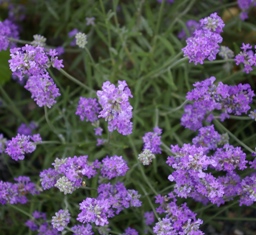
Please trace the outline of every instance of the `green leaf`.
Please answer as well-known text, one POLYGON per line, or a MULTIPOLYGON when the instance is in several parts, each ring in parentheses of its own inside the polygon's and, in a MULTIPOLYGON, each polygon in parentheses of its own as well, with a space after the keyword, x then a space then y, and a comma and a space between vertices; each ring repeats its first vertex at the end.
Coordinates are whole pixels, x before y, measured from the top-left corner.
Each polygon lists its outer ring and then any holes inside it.
POLYGON ((9 66, 8 60, 10 59, 10 55, 9 51, 1 51, 0 54, 0 86, 2 86, 7 82, 10 80, 11 76, 11 74, 12 74, 10 69, 9 66))

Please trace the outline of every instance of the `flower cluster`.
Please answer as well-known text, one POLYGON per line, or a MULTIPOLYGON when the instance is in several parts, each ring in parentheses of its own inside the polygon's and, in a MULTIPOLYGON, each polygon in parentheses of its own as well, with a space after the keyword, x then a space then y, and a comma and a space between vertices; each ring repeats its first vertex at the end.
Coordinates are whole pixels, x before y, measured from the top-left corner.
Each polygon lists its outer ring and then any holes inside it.
POLYGON ((93 231, 92 230, 92 226, 89 224, 85 225, 76 225, 71 228, 71 231, 72 229, 74 235, 94 235, 93 231))
POLYGON ((5 204, 19 204, 17 203, 23 204, 27 203, 28 200, 26 196, 27 194, 31 194, 34 195, 39 193, 39 192, 36 187, 36 184, 32 183, 29 177, 24 176, 20 176, 16 178, 13 179, 18 183, 12 183, 8 182, 0 181, 0 203, 4 205, 5 204))
POLYGON ((169 198, 167 197, 165 198, 159 195, 156 198, 156 203, 160 203, 161 212, 159 213, 165 213, 165 217, 160 220, 160 221, 156 223, 153 229, 154 234, 159 235, 171 235, 176 234, 185 235, 189 234, 198 235, 202 235, 204 234, 200 229, 199 231, 199 226, 204 222, 200 219, 196 219, 196 214, 191 211, 187 206, 186 203, 182 204, 183 205, 178 206, 175 198, 169 198), (171 199, 170 203, 167 201, 171 199))
POLYGON ((62 210, 62 209, 55 213, 55 216, 52 217, 52 221, 51 221, 53 228, 57 229, 59 231, 63 231, 65 227, 66 227, 70 220, 70 214, 68 210, 62 210))
POLYGON ((147 149, 151 151, 151 153, 155 154, 159 154, 161 153, 161 149, 160 147, 161 143, 161 139, 162 129, 155 127, 153 130, 153 132, 149 132, 144 135, 143 138, 144 145, 143 149, 145 150, 147 149))
POLYGON ((204 18, 200 20, 200 27, 194 31, 193 36, 186 40, 187 46, 182 49, 184 56, 188 57, 190 62, 198 63, 203 64, 204 60, 207 59, 211 61, 215 59, 217 54, 219 51, 219 45, 222 41, 222 37, 220 35, 224 26, 224 23, 220 17, 216 13, 212 13, 209 17, 204 18))
POLYGON ((78 29, 74 28, 76 29, 71 30, 68 34, 68 37, 72 39, 74 39, 70 42, 70 46, 75 46, 76 44, 75 35, 79 32, 78 29))
MULTIPOLYGON (((242 50, 239 54, 235 56, 235 59, 236 65, 243 64, 244 64, 244 72, 248 73, 253 70, 253 67, 256 66, 256 54, 251 50, 252 48, 253 47, 249 44, 245 44, 243 43, 241 48, 242 50)), ((256 50, 256 45, 255 48, 256 50)))
POLYGON ((120 176, 124 176, 128 170, 129 169, 126 162, 123 160, 122 156, 114 156, 110 157, 106 157, 102 160, 101 175, 106 178, 109 179, 111 179, 120 176))
POLYGON ((36 144, 41 142, 42 140, 39 134, 32 135, 32 136, 23 135, 18 134, 18 135, 7 142, 7 144, 5 152, 14 160, 19 161, 17 160, 22 160, 25 158, 25 154, 30 153, 32 153, 36 148, 36 144))
POLYGON ((26 221, 25 225, 32 231, 37 231, 38 233, 36 234, 41 235, 46 235, 44 234, 51 235, 60 235, 60 234, 57 229, 53 228, 49 222, 47 222, 46 218, 46 214, 41 212, 35 211, 34 211, 32 215, 32 219, 26 221))
POLYGON ((119 182, 115 185, 107 184, 103 184, 99 185, 98 190, 98 198, 87 198, 82 202, 80 204, 80 208, 81 212, 78 215, 77 220, 83 223, 94 223, 98 226, 103 226, 109 224, 108 219, 113 217, 119 213, 126 208, 133 207, 141 207, 141 201, 139 200, 140 196, 137 191, 133 190, 127 190, 123 184, 119 182))
MULTIPOLYGON (((175 154, 168 157, 167 164, 175 170, 167 177, 170 181, 175 182, 174 192, 177 196, 185 198, 190 197, 197 201, 204 203, 210 202, 218 205, 222 204, 226 201, 232 200, 236 196, 241 196, 241 200, 240 203, 245 204, 243 198, 248 201, 249 196, 245 197, 246 193, 251 195, 255 192, 250 191, 248 188, 252 189, 254 186, 248 182, 250 182, 249 177, 242 180, 236 172, 238 170, 243 170, 247 168, 246 154, 242 151, 240 147, 235 147, 227 143, 223 144, 221 136, 215 131, 213 126, 200 128, 199 130, 199 134, 192 140, 194 144, 184 144, 181 148, 176 145, 171 147, 171 151, 175 154), (216 176, 212 174, 212 170, 222 172, 222 176, 216 176), (243 187, 247 181, 247 188, 243 187)), ((251 201, 255 201, 256 197, 255 198, 251 201)))
POLYGON ((202 127, 203 121, 211 122, 213 119, 213 111, 218 110, 221 112, 220 117, 221 121, 223 121, 230 116, 228 114, 240 115, 244 113, 247 113, 250 108, 250 104, 252 101, 252 99, 255 95, 251 88, 249 84, 240 84, 232 86, 227 85, 220 82, 216 85, 214 83, 216 77, 211 77, 201 82, 196 82, 194 85, 195 88, 187 94, 186 99, 194 103, 186 105, 184 109, 184 113, 181 119, 182 125, 192 130, 196 130, 202 127))
POLYGON ((144 150, 143 151, 143 152, 138 155, 138 160, 144 165, 150 165, 150 164, 153 160, 154 158, 155 160, 155 155, 150 151, 152 150, 146 149, 144 150))
POLYGON ((139 234, 135 229, 128 227, 123 234, 120 235, 139 235, 139 234))
POLYGON ((243 11, 240 13, 240 17, 243 21, 244 20, 248 18, 248 12, 251 7, 256 6, 256 1, 254 0, 239 0, 237 1, 239 8, 243 11))
POLYGON ((81 121, 84 121, 82 120, 86 119, 86 121, 92 122, 92 123, 97 121, 98 120, 98 116, 100 109, 100 108, 96 98, 90 98, 80 97, 78 104, 77 109, 75 114, 79 116, 81 121))
POLYGON ((99 100, 99 102, 102 107, 102 109, 99 114, 99 117, 105 118, 106 121, 108 121, 108 129, 111 133, 115 130, 124 135, 128 135, 132 133, 132 123, 130 120, 132 117, 132 107, 129 102, 129 98, 133 96, 125 81, 118 81, 118 87, 116 87, 108 81, 103 83, 102 90, 96 92, 99 100))
POLYGON ((0 51, 5 50, 6 50, 10 47, 11 48, 15 47, 16 44, 10 41, 10 38, 17 39, 19 35, 18 28, 13 22, 7 19, 1 22, 0 23, 0 51))
POLYGON ((43 189, 47 189, 51 188, 55 186, 62 192, 65 194, 71 194, 76 189, 82 186, 83 177, 91 178, 97 174, 97 169, 101 166, 97 160, 92 163, 88 163, 88 156, 75 156, 71 158, 71 157, 60 159, 57 158, 53 164, 55 169, 50 168, 50 169, 43 170, 40 174, 40 179, 43 189))
POLYGON ((17 133, 21 134, 22 135, 32 135, 33 130, 37 128, 37 124, 35 122, 31 122, 28 124, 22 123, 18 128, 17 133))
POLYGON ((76 43, 76 45, 81 48, 85 48, 85 46, 87 43, 87 38, 86 34, 79 32, 75 35, 76 43))
POLYGON ((26 83, 25 88, 31 92, 32 96, 39 107, 46 106, 50 108, 54 103, 56 103, 55 99, 60 95, 59 90, 56 86, 53 80, 49 75, 47 71, 51 66, 60 70, 63 66, 62 61, 57 58, 58 54, 56 50, 52 49, 48 50, 41 46, 26 45, 20 48, 14 48, 10 50, 11 54, 10 53, 11 58, 9 61, 10 68, 14 76, 17 76, 21 81, 26 77, 28 78, 26 83))

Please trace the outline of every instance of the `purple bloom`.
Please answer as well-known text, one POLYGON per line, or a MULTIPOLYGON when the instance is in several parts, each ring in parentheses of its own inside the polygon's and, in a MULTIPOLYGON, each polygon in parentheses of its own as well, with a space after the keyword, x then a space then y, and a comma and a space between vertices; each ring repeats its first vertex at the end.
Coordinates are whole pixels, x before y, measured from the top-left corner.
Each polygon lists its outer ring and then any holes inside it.
POLYGON ((71 30, 68 34, 69 39, 70 38, 74 38, 73 39, 70 43, 70 46, 75 46, 76 44, 75 36, 79 31, 79 30, 75 28, 76 29, 71 30))
POLYGON ((34 142, 32 138, 34 137, 32 136, 21 135, 19 134, 11 140, 7 142, 7 146, 5 152, 14 160, 19 161, 17 160, 22 160, 25 158, 25 154, 28 153, 32 153, 36 148, 36 143, 40 142, 42 138, 38 139, 38 142, 34 142))
POLYGON ((101 167, 97 159, 92 163, 88 162, 88 156, 75 156, 71 158, 71 157, 60 159, 57 158, 53 164, 55 169, 46 169, 40 173, 40 180, 43 188, 48 189, 55 186, 56 187, 65 194, 71 194, 76 189, 82 186, 83 181, 83 177, 91 178, 97 174, 97 169, 101 167))
POLYGON ((154 132, 149 132, 144 135, 143 138, 144 145, 143 149, 145 150, 147 149, 151 151, 151 153, 155 154, 159 154, 161 153, 161 149, 160 147, 161 143, 161 139, 162 129, 155 127, 153 131, 154 132))
POLYGON ((108 224, 109 210, 110 205, 108 200, 102 199, 103 200, 91 198, 86 198, 83 202, 79 204, 81 212, 78 215, 78 216, 77 220, 83 223, 94 223, 98 226, 103 226, 108 224))
POLYGON ((134 229, 129 227, 124 231, 126 232, 121 235, 139 235, 139 233, 134 229))
POLYGON ((222 122, 229 117, 229 114, 240 115, 244 113, 247 113, 250 108, 250 104, 252 101, 252 99, 255 95, 251 89, 249 84, 240 84, 232 86, 227 85, 220 82, 216 85, 214 83, 216 77, 212 77, 200 82, 196 82, 194 85, 195 88, 191 91, 187 93, 186 99, 193 102, 193 103, 185 106, 183 115, 181 119, 182 125, 192 130, 196 130, 202 127, 203 120, 210 122, 213 120, 213 116, 212 112, 215 110, 221 111, 220 118, 222 122))
POLYGON ((239 8, 243 11, 240 13, 240 17, 243 21, 244 20, 248 18, 248 12, 251 7, 256 6, 256 1, 252 0, 239 0, 237 1, 239 8))
POLYGON ((101 175, 106 178, 111 179, 120 176, 124 176, 128 170, 129 169, 126 162, 123 160, 122 156, 113 156, 111 157, 107 157, 102 160, 101 175))
POLYGON ((0 51, 9 49, 8 48, 8 47, 13 48, 16 44, 12 42, 10 42, 9 38, 19 39, 18 38, 19 33, 18 31, 18 27, 11 21, 7 19, 1 22, 0 23, 0 51))
POLYGON ((176 203, 176 199, 174 199, 174 200, 168 203, 166 202, 169 200, 166 200, 165 207, 165 213, 166 213, 165 217, 158 222, 153 228, 153 232, 158 235, 170 235, 179 234, 188 235, 186 234, 195 235, 201 235, 205 234, 203 232, 199 230, 199 226, 204 222, 200 219, 196 219, 196 214, 191 211, 187 206, 186 203, 183 204, 179 206, 176 203))
MULTIPOLYGON (((171 4, 175 1, 173 0, 167 0, 166 2, 170 3, 171 4)), ((163 1, 161 0, 157 0, 157 2, 161 3, 163 1)))
POLYGON ((37 231, 38 233, 36 234, 41 235, 60 235, 60 234, 57 229, 53 228, 46 220, 46 215, 47 214, 36 211, 33 213, 33 217, 32 220, 28 220, 25 224, 29 229, 33 231, 37 231))
POLYGON ((51 169, 46 169, 41 172, 40 173, 40 178, 41 184, 44 190, 52 188, 56 184, 58 177, 59 179, 59 175, 56 170, 49 168, 51 169))
POLYGON ((28 124, 22 123, 18 128, 17 133, 24 135, 32 135, 32 131, 37 127, 37 124, 35 122, 31 122, 28 124))
POLYGON ((92 235, 94 234, 92 230, 92 226, 89 224, 85 225, 76 225, 71 228, 72 232, 73 230, 74 235, 92 235))
POLYGON ((0 181, 0 203, 3 204, 8 204, 6 203, 13 204, 19 204, 17 203, 23 204, 27 203, 28 200, 26 196, 27 194, 31 194, 34 195, 39 193, 37 189, 36 190, 36 185, 32 182, 31 182, 29 177, 24 176, 20 176, 14 179, 18 183, 13 183, 0 181))
POLYGON ((116 87, 108 81, 103 83, 102 90, 96 92, 99 100, 100 105, 102 106, 102 110, 100 112, 99 117, 105 118, 106 121, 108 121, 108 129, 111 133, 115 130, 124 135, 128 135, 132 133, 132 123, 130 120, 132 117, 132 107, 129 102, 129 97, 132 97, 132 94, 125 81, 118 81, 118 87, 116 87))
POLYGON ((52 217, 52 221, 51 221, 53 228, 57 229, 59 231, 63 231, 65 227, 66 227, 70 220, 70 214, 68 210, 62 210, 62 209, 55 213, 55 216, 52 217))
POLYGON ((246 177, 242 180, 241 185, 242 188, 240 202, 240 206, 243 205, 249 206, 256 202, 256 175, 254 174, 251 175, 246 177))
POLYGON ((146 225, 150 225, 153 224, 155 219, 154 214, 153 212, 145 212, 144 215, 145 223, 146 225))
POLYGON ((104 130, 100 127, 97 127, 94 129, 95 133, 96 136, 101 136, 103 131, 104 130))
POLYGON ((25 86, 26 89, 31 92, 31 96, 35 101, 39 107, 46 106, 50 109, 56 102, 55 98, 56 99, 59 95, 60 96, 59 90, 51 77, 49 76, 47 72, 46 74, 42 74, 30 76, 25 86))
POLYGON ((109 216, 113 218, 114 214, 118 214, 123 210, 126 208, 133 207, 140 207, 141 205, 141 201, 139 200, 140 196, 137 191, 130 189, 126 189, 123 183, 118 182, 114 185, 109 184, 111 183, 105 184, 100 184, 98 188, 98 199, 105 200, 109 201, 109 216))
POLYGON ((53 67, 59 69, 63 67, 62 61, 57 58, 58 53, 53 49, 48 50, 44 48, 39 46, 26 45, 20 48, 14 48, 10 50, 11 54, 10 53, 11 58, 9 61, 10 68, 14 75, 16 75, 21 80, 26 76, 41 76, 47 73, 47 71, 46 70, 52 66, 53 67))
POLYGON ((248 73, 253 70, 253 67, 256 66, 256 54, 251 50, 252 48, 253 47, 249 44, 244 44, 243 42, 241 49, 243 50, 235 57, 236 65, 243 64, 244 64, 244 72, 247 73, 248 73))
POLYGON ((80 118, 82 122, 85 118, 86 120, 87 121, 92 122, 92 123, 98 120, 98 116, 100 109, 99 105, 97 101, 97 99, 93 98, 88 98, 80 97, 77 108, 76 113, 80 118))
POLYGON ((222 20, 217 14, 218 13, 213 13, 208 17, 204 18, 200 20, 200 28, 194 31, 193 36, 189 38, 186 40, 187 46, 184 48, 182 50, 185 56, 189 58, 189 62, 193 62, 196 64, 198 63, 203 64, 204 59, 207 59, 211 61, 215 59, 217 54, 219 51, 219 45, 222 41, 222 37, 220 35, 224 26, 224 22, 222 20))

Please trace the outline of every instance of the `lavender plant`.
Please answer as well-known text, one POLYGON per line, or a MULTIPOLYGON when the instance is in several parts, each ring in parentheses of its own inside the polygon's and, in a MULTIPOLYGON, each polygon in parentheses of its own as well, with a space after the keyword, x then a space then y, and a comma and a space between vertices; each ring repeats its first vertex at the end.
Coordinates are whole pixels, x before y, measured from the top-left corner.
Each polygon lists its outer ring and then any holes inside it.
POLYGON ((36 5, 30 0, 23 2, 0 0, 0 59, 2 66, 0 80, 0 193, 1 219, 0 234, 47 234, 51 235, 66 234, 84 235, 103 234, 137 235, 142 234, 169 235, 183 235, 220 234, 224 231, 239 232, 250 234, 254 233, 256 192, 255 181, 256 157, 255 138, 255 42, 252 31, 256 20, 250 14, 254 12, 255 1, 215 1, 175 0, 125 1, 121 0, 105 1, 37 1, 36 5))

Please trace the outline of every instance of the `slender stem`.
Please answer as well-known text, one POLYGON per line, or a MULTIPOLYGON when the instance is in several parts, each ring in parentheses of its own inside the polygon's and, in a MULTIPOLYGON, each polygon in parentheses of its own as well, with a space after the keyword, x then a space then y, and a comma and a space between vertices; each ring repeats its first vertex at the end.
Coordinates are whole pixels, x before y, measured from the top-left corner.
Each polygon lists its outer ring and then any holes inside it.
POLYGON ((225 60, 221 60, 209 61, 205 61, 204 64, 217 64, 229 62, 234 62, 234 59, 227 59, 225 60))
MULTIPOLYGON (((229 119, 240 120, 251 120, 253 119, 247 116, 241 116, 243 117, 231 115, 230 114, 229 119)), ((214 116, 215 119, 220 119, 220 116, 214 116)))
POLYGON ((95 91, 78 80, 66 72, 66 71, 62 69, 58 70, 65 76, 72 81, 85 89, 91 92, 94 92, 95 94, 95 91))
POLYGON ((214 119, 215 124, 225 131, 226 132, 236 141, 242 146, 250 152, 253 153, 254 151, 249 147, 241 141, 227 129, 221 124, 218 120, 214 119))
POLYGON ((185 100, 181 105, 175 108, 171 109, 167 112, 162 112, 159 114, 164 115, 165 115, 176 111, 180 109, 186 104, 190 101, 186 100, 185 100))
POLYGON ((10 110, 20 118, 23 122, 27 124, 28 123, 26 119, 22 114, 17 108, 13 101, 12 100, 0 85, 0 90, 4 97, 8 102, 9 104, 8 106, 9 110, 10 110))
POLYGON ((23 210, 16 206, 12 204, 8 204, 9 206, 20 212, 24 214, 30 218, 32 218, 32 215, 23 210))

